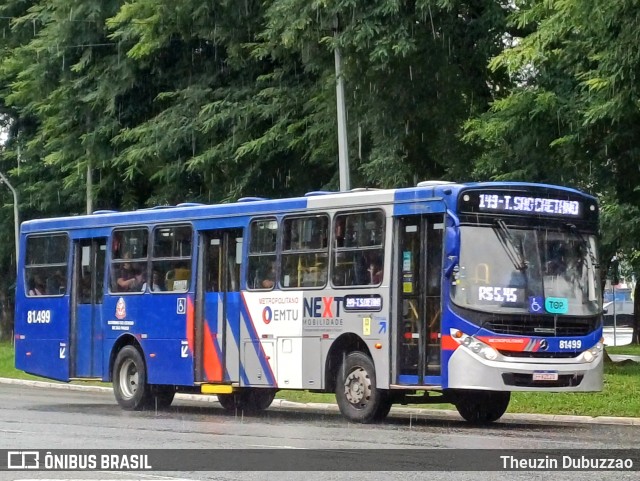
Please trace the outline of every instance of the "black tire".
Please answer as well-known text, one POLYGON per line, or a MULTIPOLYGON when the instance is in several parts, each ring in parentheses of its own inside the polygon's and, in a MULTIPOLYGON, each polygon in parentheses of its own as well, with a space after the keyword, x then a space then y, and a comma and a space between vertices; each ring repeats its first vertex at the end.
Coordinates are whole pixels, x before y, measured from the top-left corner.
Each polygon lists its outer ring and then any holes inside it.
POLYGON ((275 397, 276 393, 276 389, 262 388, 253 388, 249 390, 247 404, 247 410, 251 412, 260 412, 266 410, 272 403, 275 397))
POLYGON ((217 397, 219 402, 224 409, 228 411, 235 411, 238 407, 238 403, 236 399, 236 393, 231 394, 218 394, 217 397))
POLYGON ((385 419, 388 415, 392 406, 393 402, 391 398, 388 393, 389 392, 380 391, 382 398, 378 409, 375 415, 375 420, 381 421, 385 419))
POLYGON ((455 405, 459 413, 464 419, 470 423, 478 425, 488 424, 496 421, 506 412, 510 399, 510 392, 490 391, 470 391, 458 391, 455 396, 455 405))
POLYGON ((113 389, 116 400, 121 407, 126 410, 141 410, 148 406, 151 398, 151 391, 149 386, 146 381, 146 368, 142 354, 133 346, 129 345, 122 348, 119 352, 114 363, 113 372, 113 389))
POLYGON ((266 410, 271 404, 275 398, 276 390, 267 388, 246 388, 231 394, 220 394, 217 396, 220 403, 223 408, 228 411, 243 411, 249 413, 254 413, 266 410))
POLYGON ((356 351, 347 355, 338 371, 336 382, 336 400, 342 414, 351 421, 362 423, 369 423, 377 420, 387 415, 390 408, 385 392, 376 388, 376 378, 374 365, 370 357, 364 353, 356 351))
POLYGON ((161 410, 162 409, 166 409, 170 407, 175 396, 176 392, 175 386, 161 385, 153 385, 151 391, 149 401, 149 408, 161 410))

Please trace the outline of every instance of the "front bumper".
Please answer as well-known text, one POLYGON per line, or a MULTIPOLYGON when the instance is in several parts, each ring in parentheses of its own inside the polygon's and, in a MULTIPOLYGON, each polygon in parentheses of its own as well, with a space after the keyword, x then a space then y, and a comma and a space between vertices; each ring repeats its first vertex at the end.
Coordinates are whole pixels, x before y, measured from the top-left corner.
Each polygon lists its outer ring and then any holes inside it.
POLYGON ((449 360, 448 367, 448 378, 447 387, 454 389, 471 389, 505 391, 589 392, 602 390, 603 384, 603 363, 604 357, 602 352, 591 362, 578 361, 574 359, 545 359, 545 360, 513 358, 505 360, 501 355, 501 359, 490 361, 461 346, 454 351, 449 360), (557 380, 533 381, 533 372, 548 373, 557 373, 557 380))

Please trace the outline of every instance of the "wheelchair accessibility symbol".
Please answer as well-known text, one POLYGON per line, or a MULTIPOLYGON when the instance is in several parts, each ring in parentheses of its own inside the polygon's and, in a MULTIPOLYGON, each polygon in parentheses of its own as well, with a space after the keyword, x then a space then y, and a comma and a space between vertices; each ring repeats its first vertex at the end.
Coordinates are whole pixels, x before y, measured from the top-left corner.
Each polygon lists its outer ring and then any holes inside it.
POLYGON ((177 306, 176 313, 179 314, 186 314, 186 298, 178 298, 177 301, 177 306))
POLYGON ((529 296, 529 312, 534 313, 540 313, 544 312, 544 302, 542 297, 533 296, 529 296))

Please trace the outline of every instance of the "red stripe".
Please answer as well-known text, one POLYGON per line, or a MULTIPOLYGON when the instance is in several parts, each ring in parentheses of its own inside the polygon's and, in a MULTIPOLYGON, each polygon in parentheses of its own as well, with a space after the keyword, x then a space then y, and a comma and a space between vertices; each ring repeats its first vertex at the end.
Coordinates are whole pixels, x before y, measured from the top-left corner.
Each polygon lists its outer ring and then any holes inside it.
POLYGON ((485 336, 481 336, 477 338, 495 349, 506 351, 519 352, 523 352, 531 340, 528 338, 505 338, 485 336))
POLYGON ((441 348, 444 350, 448 350, 452 351, 456 349, 461 345, 456 341, 449 335, 443 335, 441 339, 441 348))

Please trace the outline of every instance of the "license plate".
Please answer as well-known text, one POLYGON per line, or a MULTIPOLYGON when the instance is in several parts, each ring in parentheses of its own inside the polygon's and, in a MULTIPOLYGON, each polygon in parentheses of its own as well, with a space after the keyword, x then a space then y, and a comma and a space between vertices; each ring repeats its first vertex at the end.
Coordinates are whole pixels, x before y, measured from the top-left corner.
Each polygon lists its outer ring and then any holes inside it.
POLYGON ((558 379, 558 373, 556 372, 534 372, 533 375, 532 380, 535 381, 557 381, 558 379))

